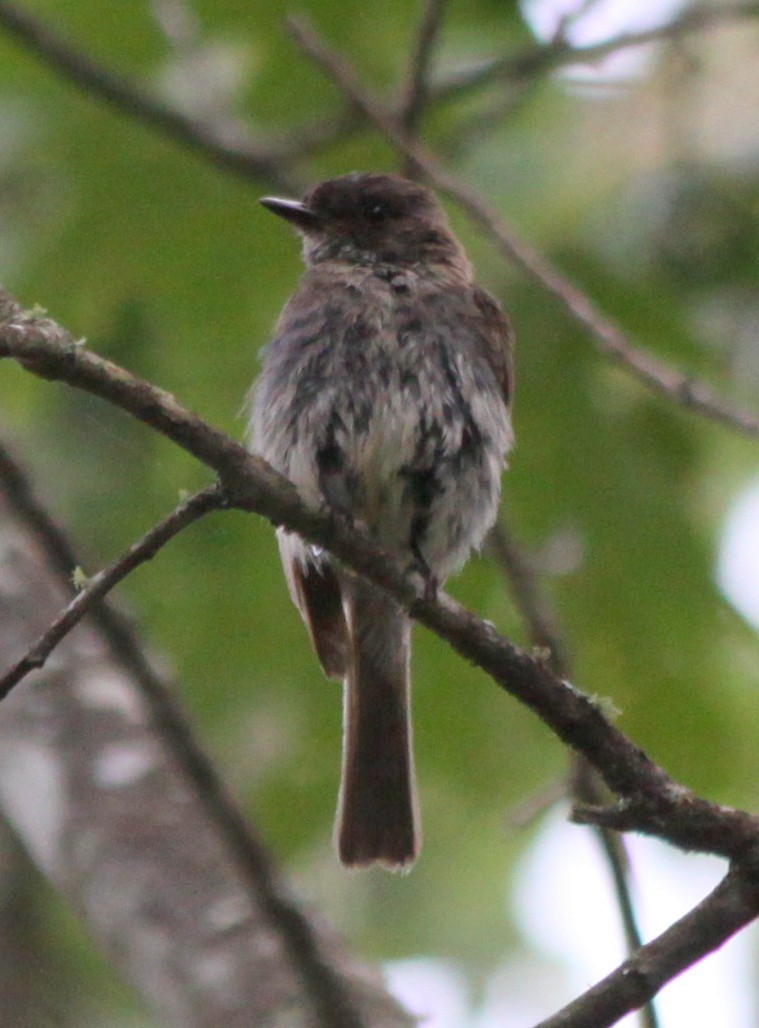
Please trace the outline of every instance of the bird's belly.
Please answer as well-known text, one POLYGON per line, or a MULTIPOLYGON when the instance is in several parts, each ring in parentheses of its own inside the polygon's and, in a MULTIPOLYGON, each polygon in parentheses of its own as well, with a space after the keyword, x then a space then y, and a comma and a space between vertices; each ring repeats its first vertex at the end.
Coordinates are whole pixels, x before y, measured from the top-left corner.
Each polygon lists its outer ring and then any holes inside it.
POLYGON ((510 438, 508 417, 499 397, 485 403, 454 401, 435 383, 427 389, 427 383, 409 380, 406 387, 387 389, 344 383, 319 400, 318 409, 302 414, 311 423, 301 437, 321 442, 293 448, 287 473, 306 495, 345 510, 351 517, 367 525, 381 543, 413 561, 420 551, 426 564, 441 580, 464 563, 472 547, 477 547, 496 516, 500 490, 500 479, 510 438))

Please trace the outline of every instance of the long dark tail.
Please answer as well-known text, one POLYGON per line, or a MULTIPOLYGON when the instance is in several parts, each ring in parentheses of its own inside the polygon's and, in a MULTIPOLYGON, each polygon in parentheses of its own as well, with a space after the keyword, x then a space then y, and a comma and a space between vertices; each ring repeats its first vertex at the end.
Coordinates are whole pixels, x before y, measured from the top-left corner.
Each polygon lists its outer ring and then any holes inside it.
POLYGON ((393 600, 368 583, 352 577, 344 582, 350 646, 344 689, 344 734, 342 779, 335 835, 341 862, 348 867, 363 867, 377 863, 394 870, 410 866, 419 852, 410 716, 409 663, 411 622, 393 600))

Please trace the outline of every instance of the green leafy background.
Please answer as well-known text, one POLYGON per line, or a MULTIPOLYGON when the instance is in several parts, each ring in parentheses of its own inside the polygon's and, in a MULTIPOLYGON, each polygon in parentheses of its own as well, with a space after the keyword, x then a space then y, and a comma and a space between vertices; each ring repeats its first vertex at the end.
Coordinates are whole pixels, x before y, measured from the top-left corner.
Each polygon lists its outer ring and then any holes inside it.
MULTIPOLYGON (((195 525, 122 587, 147 642, 169 657, 198 731, 299 889, 366 955, 384 959, 426 954, 459 962, 474 990, 523 946, 505 903, 513 860, 528 846, 532 831, 506 828, 509 811, 564 773, 568 755, 537 720, 421 629, 416 632, 414 664, 416 744, 425 833, 424 855, 411 876, 345 875, 335 864, 330 841, 340 746, 340 692, 322 679, 282 580, 271 528, 260 519, 225 512, 195 525)), ((614 701, 623 728, 677 778, 715 800, 756 809, 759 777, 759 650, 755 634, 728 605, 713 581, 716 549, 729 502, 756 468, 757 445, 673 408, 608 366, 553 301, 501 260, 454 210, 450 213, 485 283, 510 310, 519 335, 516 446, 503 500, 516 532, 537 557, 570 643, 578 685, 614 701)), ((299 277, 298 242, 256 202, 272 185, 238 180, 64 84, 0 33, 0 279, 29 306, 40 304, 91 347, 170 390, 208 420, 241 438, 241 405, 277 312, 299 277)), ((646 347, 747 405, 756 400, 759 355, 733 312, 752 309, 756 328, 759 185, 756 126, 746 114, 745 89, 756 91, 756 29, 742 26, 688 44, 702 76, 690 91, 680 55, 663 51, 651 74, 608 90, 574 87, 556 75, 538 80, 492 132, 452 158, 453 165, 646 347), (673 75, 688 110, 672 112, 673 75), (725 108, 734 114, 729 134, 715 124, 725 108)), ((186 455, 99 401, 1 366, 2 421, 22 448, 50 505, 81 542, 88 573, 109 560, 209 475, 186 455)), ((277 137, 341 107, 333 89, 296 51, 282 27, 288 4, 198 0, 198 54, 224 55, 232 70, 226 104, 255 131, 277 137)), ((143 2, 104 7, 89 0, 28 0, 27 6, 92 56, 175 101, 178 58, 143 2)), ((320 29, 378 89, 398 90, 418 11, 403 0, 371 5, 305 3, 320 29)), ((136 998, 118 986, 69 913, 45 892, 41 932, 77 989, 76 1024, 138 1010, 136 998)), ((531 44, 516 4, 462 1, 450 5, 437 63, 440 72, 531 44)), ((526 639, 498 568, 477 557, 450 587, 457 597, 519 642, 526 639)), ((366 130, 319 152, 298 170, 305 182, 352 170, 395 168, 389 147, 366 130)), ((498 93, 491 88, 434 111, 426 121, 427 141, 445 150, 498 93)))

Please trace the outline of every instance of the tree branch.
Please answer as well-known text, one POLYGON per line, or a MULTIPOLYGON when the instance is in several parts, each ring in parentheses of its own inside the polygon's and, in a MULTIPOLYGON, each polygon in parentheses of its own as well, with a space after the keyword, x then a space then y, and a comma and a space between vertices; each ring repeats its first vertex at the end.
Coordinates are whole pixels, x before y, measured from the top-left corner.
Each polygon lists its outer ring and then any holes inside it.
MULTIPOLYGON (((535 574, 501 516, 489 535, 489 547, 503 571, 514 600, 524 619, 533 645, 547 650, 549 664, 559 677, 570 677, 569 665, 556 618, 541 591, 535 574)), ((408 137, 416 139, 419 122, 427 94, 427 74, 435 40, 441 25, 445 0, 426 0, 412 55, 398 120, 408 137)), ((629 859, 623 839, 610 829, 595 825, 595 832, 609 868, 629 952, 636 950, 642 943, 629 884, 629 859)), ((586 803, 600 803, 603 796, 594 772, 582 758, 575 758, 575 768, 570 778, 575 798, 586 803)), ((645 1005, 642 1018, 645 1028, 658 1028, 658 1018, 652 1002, 645 1005)), ((416 169, 414 162, 407 159, 405 173, 413 175, 416 169)))
POLYGON ((591 299, 568 279, 544 257, 513 233, 495 210, 487 205, 473 190, 450 174, 431 153, 414 141, 383 108, 366 93, 343 58, 324 44, 304 18, 291 18, 289 24, 295 41, 334 82, 347 99, 360 108, 394 147, 416 166, 417 170, 442 193, 456 202, 502 253, 515 263, 546 291, 555 297, 571 317, 586 329, 599 352, 654 392, 684 408, 759 440, 759 416, 735 406, 718 396, 709 386, 672 368, 634 345, 617 325, 597 310, 591 299))
POLYGON ((101 100, 125 115, 152 128, 164 136, 201 155, 211 163, 246 179, 262 178, 287 191, 298 188, 282 169, 281 156, 275 148, 270 151, 265 143, 254 139, 241 123, 229 118, 212 123, 192 118, 168 106, 126 78, 100 65, 70 45, 34 17, 6 0, 0 0, 0 26, 29 52, 61 77, 73 84, 87 96, 101 100))
POLYGON ((428 94, 429 84, 428 80, 430 65, 435 45, 442 23, 446 0, 424 0, 424 6, 410 58, 406 81, 402 91, 397 121, 412 135, 418 126, 428 94))
MULTIPOLYGON (((579 47, 573 46, 561 32, 549 43, 530 46, 517 53, 489 60, 425 84, 425 104, 449 103, 491 84, 526 87, 538 82, 543 75, 577 63, 589 64, 621 51, 646 44, 669 41, 732 21, 758 16, 759 8, 757 0, 742 1, 712 7, 705 5, 690 7, 666 25, 639 33, 623 33, 600 43, 579 47)), ((272 143, 272 152, 279 152, 284 160, 300 157, 356 132, 365 120, 351 103, 341 115, 321 119, 298 128, 279 150, 272 143)), ((472 140, 488 132, 524 99, 526 90, 522 87, 517 94, 501 94, 487 111, 471 116, 465 129, 468 140, 456 138, 449 147, 451 151, 459 152, 462 142, 471 145, 472 140)), ((404 125, 403 102, 395 116, 399 124, 404 125)), ((424 27, 421 23, 417 46, 424 38, 424 27)), ((429 0, 430 7, 435 7, 435 0, 429 0)), ((439 24, 434 24, 434 31, 438 32, 439 24)))
POLYGON ((502 514, 487 537, 488 550, 508 582, 513 600, 523 619, 532 645, 545 652, 545 658, 559 677, 570 677, 569 661, 566 643, 561 634, 555 612, 546 599, 534 568, 517 541, 502 514))
POLYGON ((211 511, 220 509, 224 504, 223 494, 216 485, 201 491, 183 502, 169 515, 133 544, 127 552, 88 580, 74 598, 19 660, 0 678, 0 701, 31 671, 42 668, 52 651, 81 620, 90 609, 138 566, 154 557, 158 551, 186 527, 211 511))

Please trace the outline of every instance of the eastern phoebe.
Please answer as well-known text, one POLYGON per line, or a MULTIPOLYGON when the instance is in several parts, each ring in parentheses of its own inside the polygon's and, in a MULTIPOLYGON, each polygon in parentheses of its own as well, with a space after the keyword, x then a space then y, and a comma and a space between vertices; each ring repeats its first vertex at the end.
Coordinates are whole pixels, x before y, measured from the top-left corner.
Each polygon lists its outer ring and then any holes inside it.
MULTIPOLYGON (((340 518, 364 524, 381 544, 422 575, 430 593, 465 562, 471 549, 478 546, 496 517, 505 456, 513 440, 510 418, 513 335, 497 303, 474 283, 471 264, 431 191, 397 175, 351 174, 319 184, 300 201, 264 197, 262 205, 294 225, 302 237, 306 272, 282 313, 252 397, 251 448, 293 482, 310 505, 327 504, 340 518)), ((411 740, 409 680, 410 620, 392 598, 292 532, 277 531, 286 579, 326 675, 344 680, 344 734, 342 775, 335 838, 342 863, 353 868, 378 863, 394 870, 410 866, 420 849, 411 740)))

